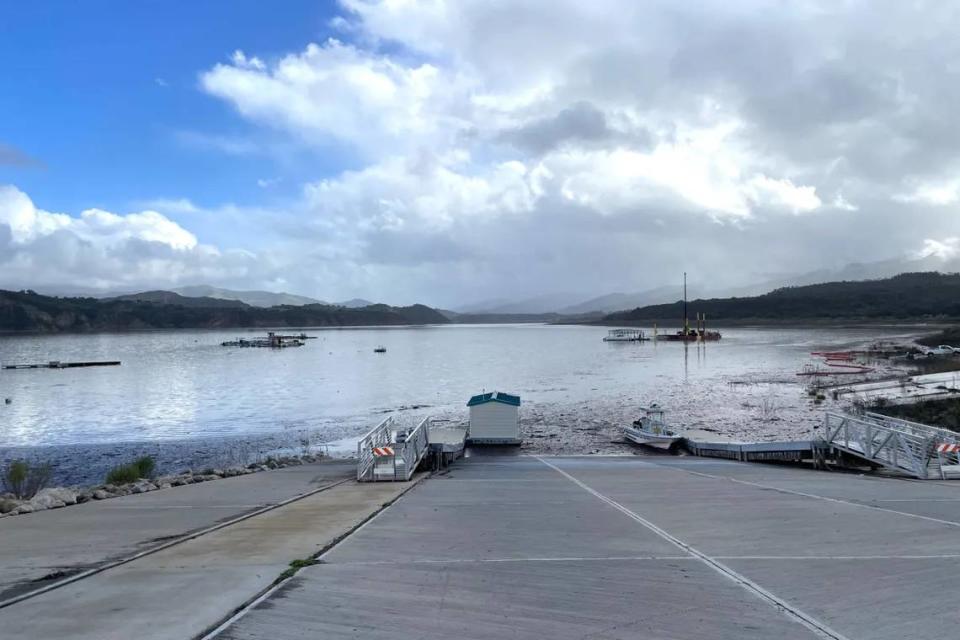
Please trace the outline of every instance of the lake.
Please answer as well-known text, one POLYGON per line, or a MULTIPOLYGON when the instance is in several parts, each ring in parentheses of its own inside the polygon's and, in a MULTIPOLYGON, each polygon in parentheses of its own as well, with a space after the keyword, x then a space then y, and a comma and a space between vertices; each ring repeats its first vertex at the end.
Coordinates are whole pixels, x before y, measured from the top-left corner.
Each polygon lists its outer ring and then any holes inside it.
POLYGON ((306 330, 317 337, 302 347, 279 350, 219 346, 223 340, 261 335, 261 331, 181 331, 83 335, 0 336, 0 364, 120 359, 122 366, 75 369, 0 371, 0 396, 12 402, 0 405, 0 447, 106 445, 127 442, 156 443, 259 435, 278 441, 308 432, 313 442, 341 441, 363 433, 390 412, 399 410, 408 420, 430 414, 454 420, 466 419, 465 401, 475 392, 501 390, 522 395, 522 420, 532 435, 555 441, 544 450, 561 450, 578 425, 613 425, 634 418, 637 406, 658 401, 676 426, 768 438, 806 433, 819 414, 795 377, 812 351, 862 345, 875 339, 915 335, 904 328, 835 329, 738 328, 724 330, 721 342, 698 345, 675 343, 604 343, 604 327, 532 325, 450 325, 442 326, 306 330), (387 353, 373 353, 377 345, 386 346, 387 353))

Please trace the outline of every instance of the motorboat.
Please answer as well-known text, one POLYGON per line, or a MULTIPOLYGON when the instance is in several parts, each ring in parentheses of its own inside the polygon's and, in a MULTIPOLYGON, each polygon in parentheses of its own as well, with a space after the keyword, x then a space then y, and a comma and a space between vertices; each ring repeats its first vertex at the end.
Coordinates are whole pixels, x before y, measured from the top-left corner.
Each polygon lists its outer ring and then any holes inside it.
POLYGON ((629 426, 624 427, 624 435, 626 439, 634 443, 661 449, 668 450, 676 446, 683 436, 668 427, 664 419, 664 411, 656 405, 649 406, 641 408, 643 415, 629 426))

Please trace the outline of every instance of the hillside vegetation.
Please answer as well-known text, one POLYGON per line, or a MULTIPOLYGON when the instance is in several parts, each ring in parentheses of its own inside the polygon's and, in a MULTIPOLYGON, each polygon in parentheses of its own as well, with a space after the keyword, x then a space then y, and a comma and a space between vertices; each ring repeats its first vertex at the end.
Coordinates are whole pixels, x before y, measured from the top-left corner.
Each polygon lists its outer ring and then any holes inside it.
MULTIPOLYGON (((960 318, 960 274, 942 274, 933 272, 903 274, 887 279, 830 283, 782 288, 760 296, 716 299, 699 299, 688 302, 688 314, 692 320, 698 312, 706 314, 709 322, 750 321, 788 322, 798 320, 924 320, 960 318)), ((682 300, 674 303, 648 306, 610 314, 604 318, 604 322, 679 321, 683 313, 682 300)))
POLYGON ((150 292, 110 299, 58 297, 44 296, 31 291, 14 292, 0 290, 0 332, 68 332, 195 328, 238 328, 437 324, 450 322, 445 316, 427 306, 392 307, 385 305, 351 308, 318 304, 296 306, 284 305, 267 308, 254 307, 241 302, 206 298, 186 298, 170 292, 150 292))

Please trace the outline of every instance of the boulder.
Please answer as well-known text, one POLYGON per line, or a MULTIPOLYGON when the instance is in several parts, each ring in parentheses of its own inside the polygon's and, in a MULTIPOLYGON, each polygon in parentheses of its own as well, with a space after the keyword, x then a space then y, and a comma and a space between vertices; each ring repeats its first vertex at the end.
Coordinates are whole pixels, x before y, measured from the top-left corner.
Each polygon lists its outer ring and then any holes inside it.
POLYGON ((115 496, 113 494, 103 489, 97 489, 93 491, 92 497, 96 500, 102 500, 112 498, 115 496))
POLYGON ((77 503, 78 492, 72 489, 64 487, 58 487, 56 488, 49 488, 41 490, 37 495, 47 495, 62 502, 66 505, 72 505, 77 503))
POLYGON ((13 511, 11 513, 15 515, 30 513, 34 512, 35 509, 33 505, 29 503, 24 503, 20 505, 13 511))
POLYGON ((34 497, 30 499, 29 504, 33 506, 33 511, 38 511, 48 509, 60 508, 66 506, 66 503, 57 496, 55 490, 45 489, 37 493, 34 497))
POLYGON ((131 493, 138 494, 148 492, 154 490, 158 488, 151 482, 146 480, 140 480, 132 484, 131 493))
POLYGON ((3 497, 0 500, 0 514, 4 514, 4 515, 13 511, 19 506, 20 506, 21 502, 15 499, 3 497))

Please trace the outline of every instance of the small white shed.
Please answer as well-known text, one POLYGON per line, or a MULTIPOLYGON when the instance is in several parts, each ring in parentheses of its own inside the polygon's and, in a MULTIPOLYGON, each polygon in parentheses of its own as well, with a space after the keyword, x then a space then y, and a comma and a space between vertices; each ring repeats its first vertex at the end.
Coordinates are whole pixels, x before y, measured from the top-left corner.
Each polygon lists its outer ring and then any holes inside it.
POLYGON ((468 441, 475 444, 521 444, 519 429, 519 409, 521 402, 519 396, 498 392, 490 392, 471 397, 467 404, 470 410, 470 421, 468 435, 468 441))

